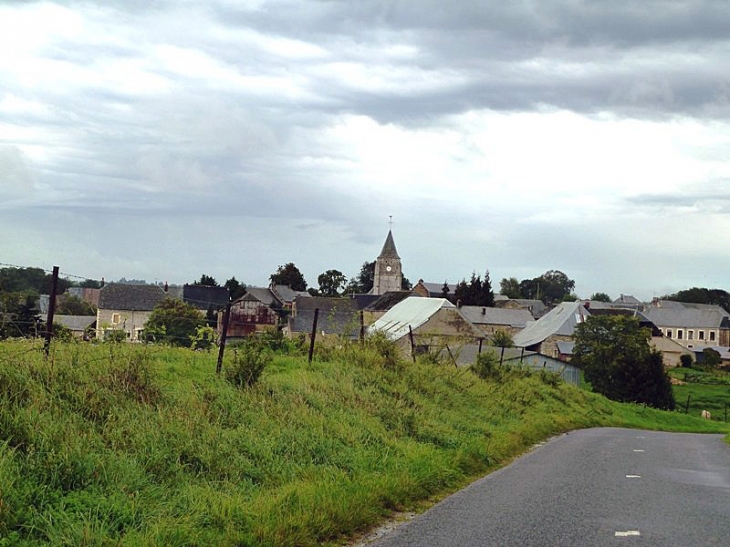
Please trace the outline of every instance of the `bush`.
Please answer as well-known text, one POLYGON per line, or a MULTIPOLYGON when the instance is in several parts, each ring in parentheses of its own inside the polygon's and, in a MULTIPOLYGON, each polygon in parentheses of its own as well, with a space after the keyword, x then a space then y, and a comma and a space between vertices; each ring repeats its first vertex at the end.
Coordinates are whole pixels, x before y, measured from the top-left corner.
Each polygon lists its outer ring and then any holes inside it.
POLYGON ((478 355, 475 363, 471 366, 471 370, 478 376, 483 379, 493 379, 497 380, 501 378, 502 374, 502 370, 499 364, 499 358, 495 352, 491 351, 485 351, 478 355))
POLYGON ((273 361, 273 356, 271 350, 260 340, 252 338, 234 348, 233 361, 231 366, 226 368, 225 374, 227 380, 237 387, 242 388, 252 387, 258 380, 266 367, 273 361))
POLYGON ((684 354, 680 356, 680 361, 681 367, 686 368, 691 368, 693 364, 693 360, 691 355, 685 354, 684 354))

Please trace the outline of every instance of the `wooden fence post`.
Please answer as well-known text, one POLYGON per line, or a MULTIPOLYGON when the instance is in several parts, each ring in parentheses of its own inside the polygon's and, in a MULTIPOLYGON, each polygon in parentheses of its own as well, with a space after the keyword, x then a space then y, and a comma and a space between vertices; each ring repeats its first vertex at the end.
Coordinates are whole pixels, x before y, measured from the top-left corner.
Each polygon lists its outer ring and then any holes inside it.
POLYGON ((221 335, 220 338, 220 342, 219 351, 216 369, 216 375, 221 373, 224 354, 227 336, 227 333, 229 322, 231 305, 230 298, 224 313, 224 315, 221 335))
POLYGON ((313 357, 317 328, 318 318, 319 312, 319 308, 315 308, 311 334, 310 346, 308 356, 308 364, 311 365, 313 357))
POLYGON ((48 359, 51 340, 53 333, 53 323, 55 308, 57 290, 59 271, 59 267, 54 265, 52 277, 52 285, 49 303, 44 347, 45 357, 48 359))

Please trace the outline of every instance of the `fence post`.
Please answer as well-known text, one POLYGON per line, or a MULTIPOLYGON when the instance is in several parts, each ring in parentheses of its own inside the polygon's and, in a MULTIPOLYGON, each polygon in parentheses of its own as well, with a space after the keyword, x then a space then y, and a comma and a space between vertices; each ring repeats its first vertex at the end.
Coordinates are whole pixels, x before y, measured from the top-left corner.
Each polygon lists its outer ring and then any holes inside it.
POLYGON ((219 352, 218 357, 216 369, 216 374, 220 374, 222 367, 223 360, 227 336, 227 332, 228 328, 230 315, 231 303, 230 298, 224 313, 222 329, 220 340, 219 352))
POLYGON ((319 308, 315 308, 311 334, 310 346, 308 356, 308 364, 311 365, 313 358, 314 349, 317 329, 318 318, 319 312, 319 308))
POLYGON ((53 333, 53 323, 55 308, 59 271, 59 267, 54 265, 53 269, 51 294, 50 295, 46 329, 44 347, 45 357, 48 359, 51 340, 53 333))
POLYGON ((690 399, 691 395, 688 395, 686 404, 685 409, 685 413, 688 414, 688 410, 690 402, 690 399))
POLYGON ((411 325, 409 325, 409 335, 410 343, 411 347, 412 359, 415 364, 416 360, 415 346, 413 333, 411 325))

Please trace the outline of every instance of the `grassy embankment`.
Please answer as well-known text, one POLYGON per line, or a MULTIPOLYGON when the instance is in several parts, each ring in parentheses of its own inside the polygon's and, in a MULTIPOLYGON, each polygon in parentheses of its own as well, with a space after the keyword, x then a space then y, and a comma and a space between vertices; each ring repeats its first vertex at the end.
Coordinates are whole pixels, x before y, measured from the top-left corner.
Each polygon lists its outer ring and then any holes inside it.
POLYGON ((393 511, 416 507, 419 502, 451 491, 507 461, 547 437, 574 428, 611 425, 680 431, 726 431, 724 424, 613 402, 563 383, 549 375, 515 372, 485 381, 467 370, 425 363, 389 366, 375 347, 347 346, 308 366, 305 357, 279 355, 254 387, 242 391, 215 374, 215 354, 148 346, 56 344, 47 363, 35 343, 8 342, 0 344, 0 545, 259 545, 263 546, 332 544, 383 519, 393 511))

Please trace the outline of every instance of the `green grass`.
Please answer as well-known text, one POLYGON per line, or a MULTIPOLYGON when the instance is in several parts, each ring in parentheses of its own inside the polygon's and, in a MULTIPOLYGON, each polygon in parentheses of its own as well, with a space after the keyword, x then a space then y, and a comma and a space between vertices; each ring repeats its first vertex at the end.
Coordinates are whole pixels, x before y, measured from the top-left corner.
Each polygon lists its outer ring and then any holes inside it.
POLYGON ((674 385, 674 391, 678 410, 694 416, 700 416, 702 410, 708 410, 712 415, 712 419, 726 422, 730 417, 730 374, 723 371, 707 371, 691 368, 677 368, 670 371, 672 377, 684 383, 680 385, 674 385))
POLYGON ((50 360, 44 360, 38 344, 23 342, 0 342, 0 545, 285 546, 336 544, 399 510, 410 509, 453 490, 503 464, 551 435, 577 428, 608 425, 679 431, 728 432, 724 424, 632 405, 621 405, 558 381, 550 375, 515 371, 487 381, 466 370, 432 364, 396 362, 381 346, 347 346, 321 353, 310 367, 302 356, 278 355, 255 386, 241 391, 215 374, 216 354, 151 346, 54 344, 50 360))

